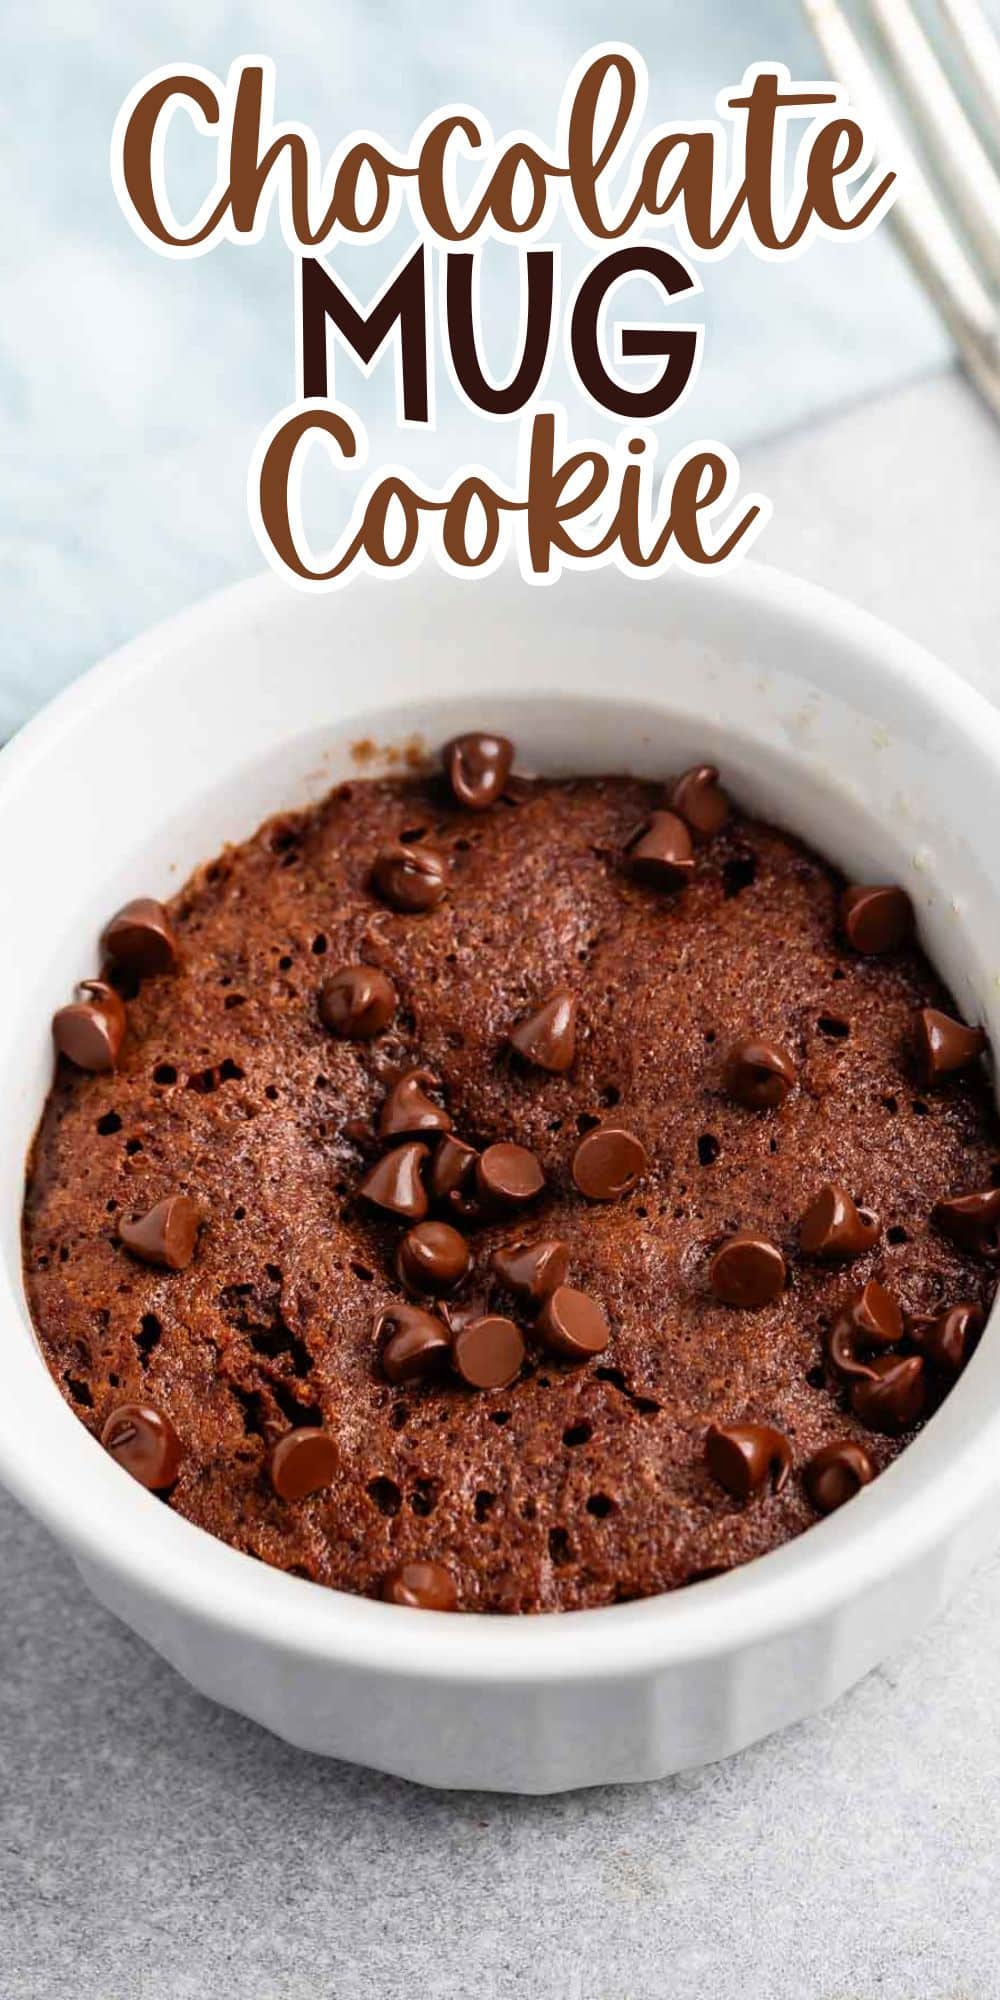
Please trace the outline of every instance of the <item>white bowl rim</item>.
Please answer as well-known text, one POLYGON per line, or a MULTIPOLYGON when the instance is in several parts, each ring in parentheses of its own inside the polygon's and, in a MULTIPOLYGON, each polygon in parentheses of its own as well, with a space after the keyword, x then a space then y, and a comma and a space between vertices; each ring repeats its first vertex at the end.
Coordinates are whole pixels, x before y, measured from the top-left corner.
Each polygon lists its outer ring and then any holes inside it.
MULTIPOLYGON (((92 1492, 62 1489, 51 1459, 21 1427, 17 1415, 0 1396, 0 1478, 78 1557, 207 1625, 338 1667, 392 1678, 519 1685, 622 1679, 770 1640, 871 1591, 906 1557, 912 1562, 946 1541, 957 1526, 978 1511, 1000 1484, 1000 1406, 969 1423, 954 1422, 948 1471, 897 1497, 896 1474, 920 1452, 925 1433, 851 1505, 746 1567, 675 1592, 610 1607, 521 1617, 400 1613, 400 1608, 315 1585, 266 1566, 210 1536, 128 1481, 116 1488, 113 1527, 98 1479, 92 1492)), ((884 684, 918 696, 925 712, 962 733, 977 756, 1000 775, 1000 717, 987 700, 917 643, 825 589, 754 561, 708 579, 678 575, 669 581, 676 595, 709 589, 728 592, 749 618, 762 606, 877 657, 884 684)), ((151 629, 100 662, 42 710, 0 752, 0 789, 23 781, 82 715, 149 671, 181 640, 225 628, 235 615, 288 594, 282 581, 265 574, 227 588, 151 629)), ((52 1400, 92 1447, 95 1465, 120 1477, 63 1402, 53 1382, 52 1400)), ((961 1397, 961 1383, 933 1421, 939 1429, 961 1397)))

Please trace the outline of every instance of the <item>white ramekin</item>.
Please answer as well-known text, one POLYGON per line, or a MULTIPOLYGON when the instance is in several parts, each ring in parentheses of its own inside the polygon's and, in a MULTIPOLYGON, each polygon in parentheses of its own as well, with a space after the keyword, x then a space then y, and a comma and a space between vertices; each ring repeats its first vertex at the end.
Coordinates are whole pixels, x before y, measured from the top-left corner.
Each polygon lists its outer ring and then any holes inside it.
POLYGON ((630 769, 660 776, 696 758, 718 761, 739 799, 800 831, 857 877, 901 879, 915 900, 923 938, 967 1016, 1000 1033, 1000 717, 917 647, 831 597, 752 564, 729 576, 635 584, 603 571, 538 590, 507 574, 465 585, 430 575, 314 599, 265 578, 198 607, 105 662, 43 713, 0 755, 0 912, 12 963, 0 992, 3 1071, 0 1293, 0 1477, 70 1548, 97 1595, 202 1690, 303 1746, 434 1784, 532 1792, 657 1776, 721 1756, 829 1701, 918 1628, 995 1536, 1000 1469, 1000 1342, 992 1328, 945 1406, 882 1479, 808 1534, 741 1571, 662 1598, 596 1611, 522 1619, 416 1613, 323 1590, 243 1557, 182 1520, 124 1476, 67 1408, 40 1360, 24 1302, 19 1235, 24 1160, 51 1074, 49 1016, 93 960, 100 921, 130 894, 170 892, 197 861, 250 832, 267 812, 315 796, 352 766, 350 745, 365 737, 385 746, 481 723, 513 735, 524 766, 555 772, 630 769))

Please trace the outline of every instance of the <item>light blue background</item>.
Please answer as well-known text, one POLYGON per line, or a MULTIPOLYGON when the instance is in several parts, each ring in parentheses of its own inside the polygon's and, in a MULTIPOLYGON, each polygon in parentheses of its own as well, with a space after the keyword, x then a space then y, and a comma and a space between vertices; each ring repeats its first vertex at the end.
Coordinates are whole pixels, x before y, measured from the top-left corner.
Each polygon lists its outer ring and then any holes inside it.
MULTIPOLYGON (((466 0, 256 0, 256 4, 156 0, 128 9, 91 0, 43 0, 6 15, 2 95, 5 304, 0 320, 0 396, 5 434, 2 554, 5 611, 0 686, 0 734, 17 724, 42 698, 116 643, 207 590, 260 567, 243 500, 247 467, 259 430, 295 391, 291 262, 275 228, 260 247, 226 247, 194 262, 163 261, 141 245, 117 209, 108 172, 109 133, 123 96, 145 71, 166 61, 195 61, 222 73, 238 53, 270 53, 278 63, 278 114, 310 122, 326 152, 362 124, 402 148, 423 115, 458 95, 478 105, 498 133, 522 125, 551 136, 559 95, 574 60, 609 35, 635 43, 650 65, 652 118, 705 116, 717 92, 761 58, 783 59, 800 78, 823 70, 794 0, 518 0, 472 8, 466 0)), ((744 251, 702 270, 707 344, 696 391, 663 429, 669 450, 700 434, 742 443, 940 363, 947 343, 884 228, 866 242, 818 246, 786 265, 763 264, 744 251)), ((375 461, 396 456, 427 476, 475 457, 510 475, 516 426, 481 425, 441 394, 438 438, 395 432, 388 364, 369 383, 345 368, 337 392, 365 415, 375 461)), ((408 239, 399 235, 383 247, 332 260, 365 297, 408 239)), ((570 411, 576 434, 596 428, 591 412, 570 411)), ((499 320, 495 365, 504 366, 508 323, 499 320)), ((491 295, 503 303, 502 273, 495 273, 491 295)))

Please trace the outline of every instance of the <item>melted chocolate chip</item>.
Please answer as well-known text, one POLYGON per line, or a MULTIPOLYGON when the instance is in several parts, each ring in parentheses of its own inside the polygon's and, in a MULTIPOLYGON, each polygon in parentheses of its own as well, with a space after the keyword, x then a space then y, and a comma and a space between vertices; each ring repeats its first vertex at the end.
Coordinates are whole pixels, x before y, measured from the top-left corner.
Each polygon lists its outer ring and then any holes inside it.
POLYGON ((934 1008, 925 1008, 918 1011, 915 1021, 915 1036, 918 1068, 923 1084, 929 1088, 941 1078, 971 1064, 987 1048, 987 1037, 980 1028, 971 1028, 934 1008))
POLYGON ((903 1336, 903 1317, 897 1301, 878 1280, 869 1280, 852 1298, 846 1311, 855 1332, 869 1345, 881 1348, 893 1345, 903 1336))
POLYGON ((705 1449, 708 1466, 715 1479, 733 1496, 745 1502, 770 1482, 775 1493, 782 1490, 788 1479, 792 1464, 791 1446, 784 1434, 770 1425, 753 1423, 711 1425, 706 1436, 705 1449))
POLYGON ((918 1355, 906 1357, 879 1355, 872 1358, 868 1376, 852 1382, 849 1393, 851 1408, 860 1421, 872 1430, 892 1434, 910 1428, 922 1414, 926 1400, 926 1385, 923 1359, 918 1355))
POLYGON ((714 1254, 709 1271, 709 1284, 714 1296, 724 1303, 743 1308, 757 1308, 773 1302, 783 1292, 786 1276, 785 1260, 780 1249, 771 1240, 747 1231, 741 1231, 729 1237, 714 1254))
POLYGON ((428 1212, 429 1202, 421 1171, 428 1156, 428 1147, 423 1143, 412 1141, 400 1145, 385 1155, 370 1168, 357 1189, 360 1197, 392 1213, 414 1221, 424 1220, 428 1212))
POLYGON ((800 1248, 806 1254, 825 1260, 849 1259, 863 1254, 872 1248, 879 1236, 879 1220, 868 1211, 859 1209, 849 1194, 837 1184, 825 1183, 800 1219, 798 1230, 800 1248))
POLYGON ((119 1239, 130 1253, 145 1263, 177 1271, 187 1268, 193 1257, 201 1220, 197 1205, 187 1194, 178 1193, 161 1200, 146 1215, 133 1222, 122 1216, 118 1226, 119 1239))
POLYGON ((473 1174, 477 1157, 476 1150, 450 1133, 442 1138, 435 1152, 430 1175, 431 1194, 436 1201, 442 1202, 467 1187, 473 1174))
POLYGON ((913 908, 907 893, 897 886, 867 886, 855 885, 847 888, 842 895, 840 907, 841 926, 848 943, 858 952, 867 955, 882 954, 897 950, 912 937, 914 926, 913 908))
POLYGON ((874 1372, 869 1361, 859 1358, 858 1348, 863 1345, 853 1325, 846 1318, 837 1320, 829 1335, 827 1345, 830 1363, 840 1378, 845 1381, 856 1379, 874 1379, 874 1372))
POLYGON ((178 1476, 181 1460, 180 1444, 171 1421, 166 1415, 150 1405, 126 1404, 114 1409, 103 1427, 101 1441, 105 1449, 134 1479, 151 1491, 162 1491, 173 1485, 178 1476))
POLYGON ((487 1298, 483 1292, 477 1289, 475 1295, 458 1300, 442 1297, 436 1302, 436 1307, 452 1338, 471 1321, 480 1319, 486 1315, 488 1308, 487 1298))
POLYGON ((610 1330, 603 1309, 588 1293, 560 1284, 546 1300, 537 1321, 538 1333, 545 1346, 566 1359, 582 1363, 605 1350, 610 1338, 610 1330))
POLYGON ((874 1372, 870 1364, 859 1359, 859 1350, 888 1348, 902 1339, 904 1328, 903 1315, 895 1299, 877 1280, 869 1280, 848 1302, 837 1318, 829 1336, 828 1349, 832 1365, 842 1377, 872 1379, 874 1372))
POLYGON ((907 1331, 911 1339, 930 1366, 950 1377, 956 1377, 965 1366, 982 1330, 985 1315, 975 1302, 961 1302, 925 1322, 909 1321, 907 1331))
POLYGON ((492 1265, 499 1279, 520 1298, 531 1304, 540 1303, 564 1283, 569 1267, 569 1253, 567 1245, 560 1239, 544 1239, 534 1242, 517 1241, 500 1246, 493 1252, 492 1265))
POLYGON ((622 1198, 634 1188, 648 1169, 649 1161, 645 1148, 637 1137, 623 1128, 599 1125, 583 1137, 574 1153, 571 1171, 576 1187, 587 1198, 594 1201, 612 1201, 622 1198))
POLYGON ((57 1050, 77 1067, 90 1073, 102 1073, 114 1070, 126 1028, 126 1008, 117 992, 103 981, 81 982, 80 990, 93 996, 86 1001, 75 1001, 59 1009, 53 1017, 52 1030, 57 1050))
POLYGON ((474 811, 484 810, 496 802, 503 793, 510 774, 514 754, 513 745, 507 738, 483 732, 470 732, 452 739, 445 747, 443 753, 444 767, 453 793, 458 804, 474 811))
POLYGON ((960 1197, 943 1200, 937 1203, 932 1211, 932 1222, 958 1247, 991 1262, 1000 1259, 1000 1188, 989 1188, 960 1197))
POLYGON ((517 1022, 509 1031, 509 1041, 524 1061, 555 1074, 565 1073, 572 1065, 575 1053, 577 1000, 569 991, 561 990, 555 992, 538 1008, 517 1022))
POLYGON ((708 839, 718 834, 728 820, 730 808, 728 799, 718 782, 720 772, 712 765, 698 765, 688 769, 676 780, 670 792, 669 803, 674 812, 680 816, 695 835, 703 839, 708 839))
POLYGON ((382 849, 376 858, 372 871, 372 885, 377 894, 393 909, 404 914, 425 914, 437 907, 447 892, 446 864, 441 854, 427 846, 397 843, 382 849))
POLYGON ((288 1501, 298 1501, 327 1488, 332 1484, 337 1471, 338 1459, 336 1447, 329 1433, 320 1427, 303 1427, 285 1433, 274 1445, 269 1455, 268 1468, 272 1486, 278 1497, 288 1501))
POLYGON ((453 1189, 446 1198, 446 1205, 449 1211, 463 1222, 472 1225, 481 1225, 500 1212, 502 1204, 493 1203, 481 1197, 474 1185, 453 1189))
POLYGON ((368 1040, 380 1034, 392 1021, 397 1005, 397 994, 389 978, 379 968, 359 964, 342 967, 323 982, 318 995, 318 1010, 323 1024, 337 1037, 347 1040, 368 1040))
POLYGON ((128 902, 107 924, 101 940, 104 955, 113 965, 139 978, 166 973, 175 969, 178 956, 177 940, 169 917, 163 905, 154 899, 142 897, 128 902))
POLYGON ((475 1173, 477 1190, 481 1198, 489 1204, 504 1207, 521 1205, 534 1199, 544 1187, 544 1176, 538 1160, 529 1149, 513 1143, 503 1142, 487 1147, 476 1161, 475 1173))
POLYGON ((428 1136, 449 1131, 452 1122, 448 1113, 427 1095, 427 1087, 438 1088, 437 1080, 429 1070, 414 1068, 405 1072, 390 1089, 382 1106, 378 1125, 379 1136, 384 1140, 393 1140, 417 1134, 428 1136))
POLYGON ((451 1291, 466 1275, 472 1262, 466 1240, 450 1224, 427 1220, 416 1225, 403 1236, 397 1255, 397 1269, 401 1282, 416 1293, 437 1293, 451 1291))
POLYGON ((819 1513, 829 1514, 855 1496, 861 1487, 873 1480, 875 1468, 867 1452, 853 1440, 845 1439, 825 1445, 813 1455, 803 1469, 803 1480, 809 1499, 819 1513))
POLYGON ((764 1109, 775 1108, 784 1102, 796 1080, 796 1070, 792 1057, 780 1044, 752 1037, 742 1037, 731 1045, 726 1056, 724 1070, 725 1087, 731 1096, 747 1108, 764 1109))
POLYGON ((657 810, 635 835, 626 852, 626 867, 633 878, 647 886, 667 890, 678 888, 688 881, 695 867, 690 834, 684 822, 673 812, 657 810))
POLYGON ((438 1562, 415 1560, 402 1563, 389 1573, 383 1584, 382 1595, 386 1602, 426 1611, 453 1612, 457 1610, 458 1596, 454 1579, 450 1571, 438 1562))
POLYGON ((503 1317, 492 1315, 468 1321, 455 1333, 452 1348, 452 1359, 457 1373, 469 1387, 485 1390, 507 1387, 517 1376, 524 1358, 524 1342, 516 1324, 503 1317))
POLYGON ((396 1385, 425 1379, 440 1370, 450 1356, 451 1342, 449 1331, 440 1319, 430 1312, 399 1300, 383 1310, 375 1322, 374 1335, 376 1344, 381 1343, 381 1366, 388 1380, 396 1385))

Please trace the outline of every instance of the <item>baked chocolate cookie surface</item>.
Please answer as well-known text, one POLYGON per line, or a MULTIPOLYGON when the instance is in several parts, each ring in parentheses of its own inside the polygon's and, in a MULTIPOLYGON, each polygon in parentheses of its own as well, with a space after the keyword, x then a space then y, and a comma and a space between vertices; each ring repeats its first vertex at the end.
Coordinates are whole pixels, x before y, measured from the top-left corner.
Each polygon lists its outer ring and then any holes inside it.
POLYGON ((695 772, 669 790, 626 777, 512 780, 503 740, 473 738, 446 756, 447 772, 341 784, 319 806, 274 820, 200 870, 168 908, 137 903, 107 927, 103 979, 55 1018, 59 1064, 29 1167, 24 1219, 26 1288, 47 1365, 84 1424, 175 1511, 252 1556, 330 1587, 449 1609, 523 1613, 595 1606, 663 1591, 752 1559, 800 1532, 883 1470, 940 1400, 972 1350, 993 1294, 1000 1235, 1000 1139, 981 1049, 914 941, 907 898, 893 888, 853 888, 797 839, 730 809, 711 772, 695 772))

